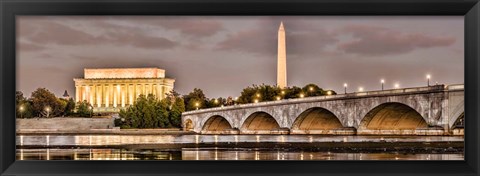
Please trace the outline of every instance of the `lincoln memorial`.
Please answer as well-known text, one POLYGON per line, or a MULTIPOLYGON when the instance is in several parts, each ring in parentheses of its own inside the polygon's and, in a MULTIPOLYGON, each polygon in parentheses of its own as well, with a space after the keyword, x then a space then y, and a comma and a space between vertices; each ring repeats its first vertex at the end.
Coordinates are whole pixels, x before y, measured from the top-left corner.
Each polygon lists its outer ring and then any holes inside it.
POLYGON ((156 96, 157 98, 162 99, 174 88, 175 79, 165 78, 165 70, 157 68, 94 68, 96 69, 84 68, 84 78, 76 78, 74 79, 76 91, 75 98, 76 102, 85 100, 91 104, 94 112, 113 112, 118 111, 122 108, 133 104, 138 96, 141 94, 145 95, 152 94, 156 96))

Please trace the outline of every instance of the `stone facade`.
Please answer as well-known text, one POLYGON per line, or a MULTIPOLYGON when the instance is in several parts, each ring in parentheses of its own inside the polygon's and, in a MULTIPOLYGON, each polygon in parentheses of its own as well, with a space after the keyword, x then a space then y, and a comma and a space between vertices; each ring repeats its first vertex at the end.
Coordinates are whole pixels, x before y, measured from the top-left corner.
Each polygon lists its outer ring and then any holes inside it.
MULTIPOLYGON (((242 134, 256 133, 244 128, 244 123, 252 114, 260 112, 265 112, 275 119, 281 129, 290 129, 290 134, 330 134, 335 130, 349 133, 353 129, 359 134, 375 134, 379 133, 398 134, 416 134, 416 132, 426 134, 425 130, 428 129, 434 134, 438 134, 438 128, 447 133, 451 132, 452 127, 456 120, 464 111, 464 94, 463 85, 449 86, 440 85, 436 86, 379 91, 353 93, 336 95, 302 98, 231 106, 186 112, 182 114, 182 122, 190 122, 191 130, 200 133, 204 130, 204 125, 210 117, 216 116, 220 116, 226 119, 233 129, 237 129, 242 134), (369 114, 375 109, 388 108, 382 113, 387 113, 384 118, 384 121, 392 120, 388 115, 389 111, 395 111, 396 106, 403 107, 403 109, 411 109, 410 116, 417 116, 424 120, 425 129, 395 130, 378 130, 366 128, 371 118, 369 114), (299 116, 312 108, 317 108, 326 110, 334 115, 342 125, 344 129, 319 130, 309 131, 294 129, 292 127, 299 116)), ((407 114, 404 112, 397 112, 401 114, 407 114)))
POLYGON ((174 87, 174 79, 165 78, 165 70, 154 68, 111 68, 107 69, 84 69, 84 78, 74 78, 76 88, 75 101, 83 101, 85 100, 90 103, 93 107, 94 112, 114 112, 134 103, 139 94, 145 95, 152 94, 161 99, 165 97, 166 93, 170 92, 174 87))

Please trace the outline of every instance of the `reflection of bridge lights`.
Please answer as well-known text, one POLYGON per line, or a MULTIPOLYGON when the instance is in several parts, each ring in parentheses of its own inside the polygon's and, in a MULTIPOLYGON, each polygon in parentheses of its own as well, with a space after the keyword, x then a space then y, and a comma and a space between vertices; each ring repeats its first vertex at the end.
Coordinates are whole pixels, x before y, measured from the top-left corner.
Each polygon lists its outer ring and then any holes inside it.
POLYGON ((195 141, 197 145, 199 142, 199 135, 195 135, 195 141))
POLYGON ((258 135, 256 135, 256 141, 257 143, 260 142, 260 136, 258 135))
POLYGON ((199 160, 199 152, 197 147, 196 152, 196 160, 199 160))
POLYGON ((238 143, 238 136, 236 135, 234 136, 235 142, 236 143, 238 143))
POLYGON ((218 139, 218 135, 214 135, 214 142, 217 143, 218 139))
POLYGON ((312 143, 313 141, 313 136, 309 136, 309 142, 312 143))
POLYGON ((303 160, 304 158, 303 150, 300 155, 300 160, 303 160))
POLYGON ((239 159, 238 155, 238 151, 235 151, 235 160, 238 160, 239 159))
POLYGON ((257 151, 255 151, 255 160, 259 160, 259 152, 257 151))

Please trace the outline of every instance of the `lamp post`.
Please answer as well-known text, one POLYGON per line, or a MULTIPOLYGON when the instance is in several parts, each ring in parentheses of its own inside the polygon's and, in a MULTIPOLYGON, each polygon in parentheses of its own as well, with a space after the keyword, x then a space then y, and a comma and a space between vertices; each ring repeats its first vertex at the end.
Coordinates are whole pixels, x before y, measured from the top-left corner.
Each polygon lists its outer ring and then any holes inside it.
POLYGON ((348 87, 347 83, 344 83, 344 92, 346 95, 347 91, 347 85, 348 87))
POLYGON ((429 83, 431 77, 430 74, 428 74, 426 75, 427 81, 427 86, 430 86, 429 83))
POLYGON ((304 98, 305 95, 302 93, 300 94, 300 98, 304 98))
POLYGON ((327 91, 327 95, 331 95, 333 93, 331 91, 327 91))
POLYGON ((89 111, 89 115, 91 119, 92 116, 92 107, 91 105, 88 107, 89 111))
POLYGON ((399 83, 397 83, 393 86, 397 89, 400 87, 399 83))
POLYGON ((199 103, 197 101, 195 104, 196 110, 200 109, 199 108, 199 103))
POLYGON ((363 90, 363 87, 359 87, 359 92, 363 92, 364 88, 363 90))
POLYGON ((47 112, 46 116, 48 119, 50 111, 50 107, 46 107, 45 110, 47 112))
POLYGON ((382 90, 381 88, 382 92, 384 90, 384 86, 385 80, 383 79, 381 79, 381 86, 382 90))
POLYGON ((23 118, 23 114, 24 108, 25 107, 21 106, 19 108, 21 118, 23 118))

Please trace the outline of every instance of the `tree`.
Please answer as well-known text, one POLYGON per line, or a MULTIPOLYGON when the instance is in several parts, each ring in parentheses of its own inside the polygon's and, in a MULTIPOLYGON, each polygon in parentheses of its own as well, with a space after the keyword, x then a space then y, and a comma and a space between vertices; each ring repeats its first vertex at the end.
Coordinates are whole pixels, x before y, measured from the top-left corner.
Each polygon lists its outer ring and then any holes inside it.
POLYGON ((33 112, 31 102, 27 100, 28 99, 24 97, 22 92, 20 91, 16 91, 16 109, 17 109, 16 113, 16 117, 19 118, 29 118, 33 117, 33 112))
POLYGON ((183 96, 184 103, 186 107, 186 111, 196 110, 198 108, 203 108, 207 107, 207 104, 208 102, 206 97, 202 90, 197 88, 194 88, 194 90, 188 94, 183 96))
POLYGON ((91 117, 91 116, 93 113, 93 109, 91 105, 85 100, 84 101, 78 102, 77 105, 76 110, 77 108, 76 112, 77 110, 77 115, 81 117, 91 117))
POLYGON ((321 88, 315 84, 311 83, 312 84, 308 84, 302 88, 302 92, 304 92, 305 97, 318 96, 322 96, 327 94, 328 93, 321 88))
POLYGON ((168 118, 169 122, 168 126, 171 127, 181 127, 181 115, 185 110, 185 106, 184 101, 181 97, 172 95, 171 95, 167 97, 170 97, 162 101, 167 105, 168 109, 168 118))
POLYGON ((70 116, 74 114, 74 112, 76 105, 75 101, 71 98, 69 98, 64 109, 63 115, 64 114, 66 116, 70 116))
POLYGON ((275 86, 267 85, 263 84, 259 86, 255 85, 250 86, 242 90, 241 94, 242 95, 238 98, 237 103, 242 104, 249 103, 253 103, 256 101, 260 102, 263 101, 271 101, 275 100, 280 97, 281 90, 279 87, 275 86))
POLYGON ((32 103, 33 114, 37 116, 37 117, 46 116, 48 117, 61 115, 64 109, 59 99, 52 93, 48 90, 44 88, 39 88, 33 92, 32 93, 30 100, 32 103))

